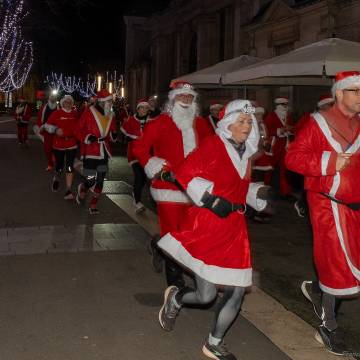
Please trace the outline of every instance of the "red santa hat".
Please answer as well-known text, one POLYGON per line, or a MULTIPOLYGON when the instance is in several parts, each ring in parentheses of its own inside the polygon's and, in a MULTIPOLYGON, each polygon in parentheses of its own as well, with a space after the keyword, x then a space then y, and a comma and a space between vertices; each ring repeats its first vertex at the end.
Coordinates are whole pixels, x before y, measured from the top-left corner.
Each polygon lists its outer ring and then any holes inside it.
POLYGON ((211 100, 210 102, 210 106, 209 108, 210 110, 215 109, 221 109, 225 106, 218 101, 216 100, 211 100))
POLYGON ((106 101, 111 100, 113 99, 113 95, 108 91, 105 89, 101 89, 103 90, 98 91, 96 95, 96 96, 97 101, 106 101))
POLYGON ((145 106, 149 107, 150 106, 147 98, 142 98, 144 99, 140 99, 138 100, 136 108, 138 109, 141 106, 145 106))
POLYGON ((18 101, 25 101, 25 98, 22 96, 21 95, 18 99, 18 101))
POLYGON ((330 94, 324 94, 326 95, 321 95, 317 104, 318 107, 320 107, 324 105, 329 104, 334 102, 334 99, 332 95, 330 94))
POLYGON ((360 72, 358 71, 345 71, 343 72, 338 72, 335 76, 335 83, 333 84, 332 91, 333 96, 335 96, 335 92, 338 90, 341 90, 354 86, 360 87, 360 72))
POLYGON ((278 97, 274 99, 274 103, 278 105, 279 104, 288 104, 289 102, 289 101, 288 97, 280 96, 282 97, 278 97))
POLYGON ((169 99, 172 100, 178 95, 183 94, 187 94, 192 95, 195 97, 197 96, 197 92, 195 92, 194 87, 189 83, 185 81, 175 81, 177 82, 172 82, 170 85, 171 90, 168 95, 169 99))

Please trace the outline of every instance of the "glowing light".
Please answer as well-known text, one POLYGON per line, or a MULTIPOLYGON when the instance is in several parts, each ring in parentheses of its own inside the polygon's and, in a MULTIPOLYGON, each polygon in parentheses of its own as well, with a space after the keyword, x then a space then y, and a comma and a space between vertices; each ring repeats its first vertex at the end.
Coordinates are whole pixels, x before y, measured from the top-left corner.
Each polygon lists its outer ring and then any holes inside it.
POLYGON ((125 88, 123 87, 121 87, 121 97, 124 98, 125 96, 125 88))
POLYGON ((102 80, 102 76, 100 75, 98 76, 97 77, 97 91, 100 91, 101 90, 102 80))
POLYGON ((51 94, 55 96, 58 94, 58 90, 55 89, 51 91, 51 94))
POLYGON ((110 82, 108 84, 108 90, 112 95, 113 89, 113 84, 114 83, 110 82))

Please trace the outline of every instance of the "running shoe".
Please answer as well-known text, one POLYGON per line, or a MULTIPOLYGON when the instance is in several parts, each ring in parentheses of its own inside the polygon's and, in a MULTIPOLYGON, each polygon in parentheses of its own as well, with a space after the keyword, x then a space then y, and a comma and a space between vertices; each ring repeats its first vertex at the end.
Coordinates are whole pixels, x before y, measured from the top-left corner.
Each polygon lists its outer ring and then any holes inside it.
POLYGON ((165 290, 164 297, 164 302, 159 312, 159 321, 161 326, 164 330, 169 331, 173 330, 175 323, 176 318, 181 308, 175 304, 175 296, 179 290, 176 286, 170 286, 165 290))
POLYGON ((52 185, 51 188, 53 192, 57 192, 59 190, 60 184, 60 183, 57 177, 55 176, 54 176, 52 181, 52 185))
POLYGON ((205 343, 203 346, 202 350, 204 355, 212 359, 219 360, 237 360, 235 356, 230 352, 227 349, 224 343, 222 342, 218 345, 210 345, 207 339, 205 343))
POLYGON ((322 294, 317 282, 309 281, 303 281, 302 285, 301 286, 301 290, 303 294, 313 305, 314 311, 316 315, 319 319, 321 319, 322 311, 322 294))
POLYGON ((90 207, 89 209, 89 213, 92 215, 98 215, 100 213, 98 209, 95 207, 90 207))
POLYGON ((78 186, 77 190, 76 201, 78 205, 81 205, 84 201, 86 194, 86 192, 82 183, 81 182, 78 186))
POLYGON ((347 352, 344 339, 344 335, 342 331, 338 328, 332 331, 328 330, 324 325, 320 325, 315 335, 315 339, 320 343, 323 344, 328 351, 334 354, 343 356, 347 354, 347 352))
POLYGON ((64 198, 64 200, 74 200, 74 198, 75 198, 73 193, 69 190, 65 193, 64 198))

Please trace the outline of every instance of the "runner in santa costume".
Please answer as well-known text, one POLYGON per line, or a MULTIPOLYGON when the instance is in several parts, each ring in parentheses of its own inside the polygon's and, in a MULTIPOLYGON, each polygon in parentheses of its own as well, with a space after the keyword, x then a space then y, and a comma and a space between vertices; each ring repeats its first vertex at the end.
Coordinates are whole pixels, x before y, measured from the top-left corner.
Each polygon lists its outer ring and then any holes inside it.
POLYGON ((17 130, 19 145, 22 146, 28 146, 28 125, 32 114, 30 106, 26 102, 25 98, 21 97, 19 99, 19 103, 16 108, 15 111, 15 118, 17 126, 17 130))
POLYGON ((90 214, 98 214, 99 212, 97 205, 99 199, 102 192, 104 181, 108 167, 108 161, 111 157, 111 142, 116 142, 117 137, 116 130, 116 126, 114 114, 112 110, 113 100, 113 96, 106 90, 100 90, 97 95, 95 104, 86 108, 78 122, 76 133, 81 145, 81 155, 83 162, 83 182, 79 184, 76 200, 79 205, 83 202, 89 189, 91 190, 92 196, 89 209, 90 214))
POLYGON ((312 114, 310 120, 306 122, 289 148, 286 158, 286 164, 289 169, 305 175, 305 186, 313 230, 314 248, 314 260, 320 282, 305 281, 302 285, 302 292, 313 304, 316 313, 322 321, 315 338, 324 344, 328 350, 340 355, 344 354, 345 348, 342 338, 342 332, 337 326, 335 315, 335 301, 337 297, 359 294, 360 290, 360 250, 359 246, 360 232, 360 189, 359 185, 360 171, 360 85, 360 72, 354 71, 349 71, 336 74, 333 90, 335 104, 330 109, 312 114))
POLYGON ((50 134, 44 129, 45 125, 51 114, 53 112, 58 109, 57 100, 56 95, 50 95, 47 103, 41 106, 38 113, 37 122, 37 129, 33 131, 35 131, 40 137, 43 141, 44 146, 44 150, 47 161, 47 166, 46 171, 50 171, 53 169, 54 163, 52 147, 53 134, 50 134))
POLYGON ((138 101, 135 115, 129 116, 127 120, 125 120, 120 129, 124 135, 128 138, 129 142, 128 143, 127 153, 128 161, 133 170, 134 178, 133 192, 135 211, 138 213, 144 211, 145 209, 144 205, 141 202, 141 197, 143 188, 146 184, 147 178, 143 168, 135 156, 133 150, 134 144, 134 140, 139 139, 142 135, 143 129, 145 125, 149 119, 149 113, 150 107, 147 99, 142 99, 138 101))
POLYGON ((213 99, 210 103, 210 108, 209 106, 210 113, 208 117, 209 122, 214 130, 215 131, 217 127, 217 124, 219 120, 219 116, 220 112, 224 107, 225 106, 218 101, 214 100, 213 99))
POLYGON ((273 166, 279 173, 279 184, 275 184, 279 186, 280 194, 284 196, 290 195, 292 191, 287 178, 286 169, 284 162, 286 151, 291 133, 293 121, 289 113, 289 100, 285 97, 279 97, 274 100, 276 106, 275 110, 267 115, 264 120, 265 125, 268 131, 270 143, 271 147, 269 153, 271 153, 273 166))
MULTIPOLYGON (((150 188, 152 197, 157 203, 157 209, 161 236, 170 231, 179 229, 183 219, 184 214, 190 205, 190 201, 186 194, 175 185, 159 179, 159 174, 164 167, 175 169, 179 167, 190 152, 197 148, 202 141, 213 132, 206 119, 198 116, 197 94, 191 84, 184 82, 175 82, 172 86, 172 90, 168 94, 169 100, 165 107, 165 112, 148 123, 144 130, 142 137, 134 143, 134 154, 144 168, 146 175, 153 181, 150 188)), ((182 269, 170 259, 166 259, 165 263, 167 280, 168 284, 183 284, 182 269)), ((153 264, 157 263, 158 258, 155 246, 152 242, 153 258, 153 264)))
POLYGON ((203 347, 203 353, 210 358, 233 360, 237 358, 224 347, 223 339, 238 314, 246 288, 252 285, 252 270, 247 227, 244 214, 246 201, 259 210, 266 206, 266 201, 257 199, 258 186, 250 185, 251 166, 250 157, 258 151, 259 133, 256 120, 253 114, 255 110, 248 100, 234 100, 226 106, 224 117, 218 122, 217 134, 205 140, 185 161, 174 173, 177 182, 184 188, 194 204, 184 215, 181 230, 174 230, 164 236, 158 243, 159 247, 187 269, 191 270, 195 275, 196 289, 186 288, 168 287, 165 292, 163 305, 159 313, 159 320, 162 327, 168 331, 173 329, 176 317, 182 306, 204 306, 214 301, 217 295, 217 285, 221 285, 225 291, 215 315, 215 321, 211 331, 203 347))
POLYGON ((74 107, 74 100, 71 95, 65 95, 60 101, 60 109, 53 111, 44 126, 46 132, 53 135, 52 147, 55 160, 55 174, 52 181, 52 191, 56 192, 59 189, 61 177, 65 167, 66 191, 64 198, 66 200, 70 200, 75 199, 71 189, 74 177, 74 162, 77 152, 77 140, 75 136, 75 129, 78 118, 78 114, 74 107))

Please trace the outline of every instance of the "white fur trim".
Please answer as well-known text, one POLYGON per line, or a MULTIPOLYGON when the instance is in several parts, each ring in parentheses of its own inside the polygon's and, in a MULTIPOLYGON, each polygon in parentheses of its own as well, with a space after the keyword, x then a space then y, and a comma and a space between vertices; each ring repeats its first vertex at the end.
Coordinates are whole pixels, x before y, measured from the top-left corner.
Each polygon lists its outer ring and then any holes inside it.
POLYGON ((90 134, 86 135, 86 136, 84 140, 84 143, 88 145, 90 144, 89 139, 89 137, 93 134, 90 134))
POLYGON ((356 294, 360 292, 360 287, 358 286, 350 288, 340 289, 336 289, 328 287, 319 282, 319 286, 323 292, 325 292, 332 295, 339 296, 352 295, 356 294))
POLYGON ((327 104, 334 103, 334 99, 332 98, 328 98, 324 99, 318 102, 317 105, 319 107, 320 107, 327 104))
POLYGON ((121 132, 126 136, 132 139, 138 139, 138 136, 127 133, 125 129, 122 127, 120 127, 121 132))
POLYGON ((221 109, 225 106, 223 104, 217 103, 215 104, 210 105, 209 109, 211 110, 213 109, 218 109, 216 108, 221 109))
POLYGON ((52 125, 47 123, 44 125, 44 129, 50 134, 54 134, 57 128, 55 125, 52 125))
POLYGON ((168 97, 171 101, 172 100, 178 95, 182 94, 186 94, 193 95, 195 99, 196 98, 198 94, 193 89, 189 88, 178 88, 180 89, 175 89, 170 91, 168 95, 168 97))
POLYGON ((263 114, 265 113, 265 109, 264 108, 259 106, 260 107, 255 107, 255 114, 263 114))
POLYGON ((193 127, 190 127, 186 129, 181 129, 183 144, 184 157, 185 157, 197 147, 196 140, 195 132, 193 127))
POLYGON ((267 204, 267 200, 259 199, 257 196, 258 190, 265 185, 261 182, 257 183, 250 183, 246 198, 246 203, 256 210, 256 211, 260 211, 264 210, 267 204))
POLYGON ((177 261, 189 269, 202 278, 214 284, 247 287, 252 285, 252 268, 237 269, 235 268, 225 268, 213 265, 209 265, 198 259, 193 257, 182 245, 178 240, 169 233, 162 237, 157 244, 159 247, 171 256, 177 261))
POLYGON ((136 107, 137 109, 142 106, 146 106, 150 107, 150 106, 148 102, 141 102, 139 103, 138 103, 136 107))
POLYGON ((284 131, 284 128, 277 128, 277 135, 279 138, 283 138, 286 137, 286 131, 284 131))
POLYGON ((166 162, 166 160, 161 158, 155 157, 151 157, 146 164, 144 168, 144 170, 148 178, 152 179, 157 174, 161 171, 163 167, 166 162))
POLYGON ((264 171, 269 171, 273 169, 273 166, 269 165, 267 166, 253 166, 254 171, 255 170, 264 171))
POLYGON ((334 84, 332 88, 332 93, 335 98, 335 92, 338 90, 342 90, 348 88, 352 86, 360 86, 360 75, 356 75, 347 77, 346 78, 335 83, 334 84))
POLYGON ((275 98, 274 103, 277 104, 289 103, 289 99, 285 97, 277 97, 279 98, 275 98))
POLYGON ((196 205, 200 206, 204 205, 201 200, 205 192, 212 193, 214 185, 214 183, 203 178, 199 177, 194 177, 188 184, 186 191, 189 196, 193 201, 196 205))
POLYGON ((156 202, 162 202, 183 203, 190 203, 190 200, 188 196, 183 192, 179 190, 164 189, 160 189, 152 187, 150 187, 150 191, 153 198, 156 202))
POLYGON ((331 153, 330 151, 324 151, 322 155, 321 164, 321 171, 322 175, 326 176, 327 175, 327 171, 328 165, 330 159, 331 153))
POLYGON ((106 101, 111 100, 113 99, 113 95, 110 95, 104 98, 97 98, 97 101, 101 102, 105 102, 106 101))

